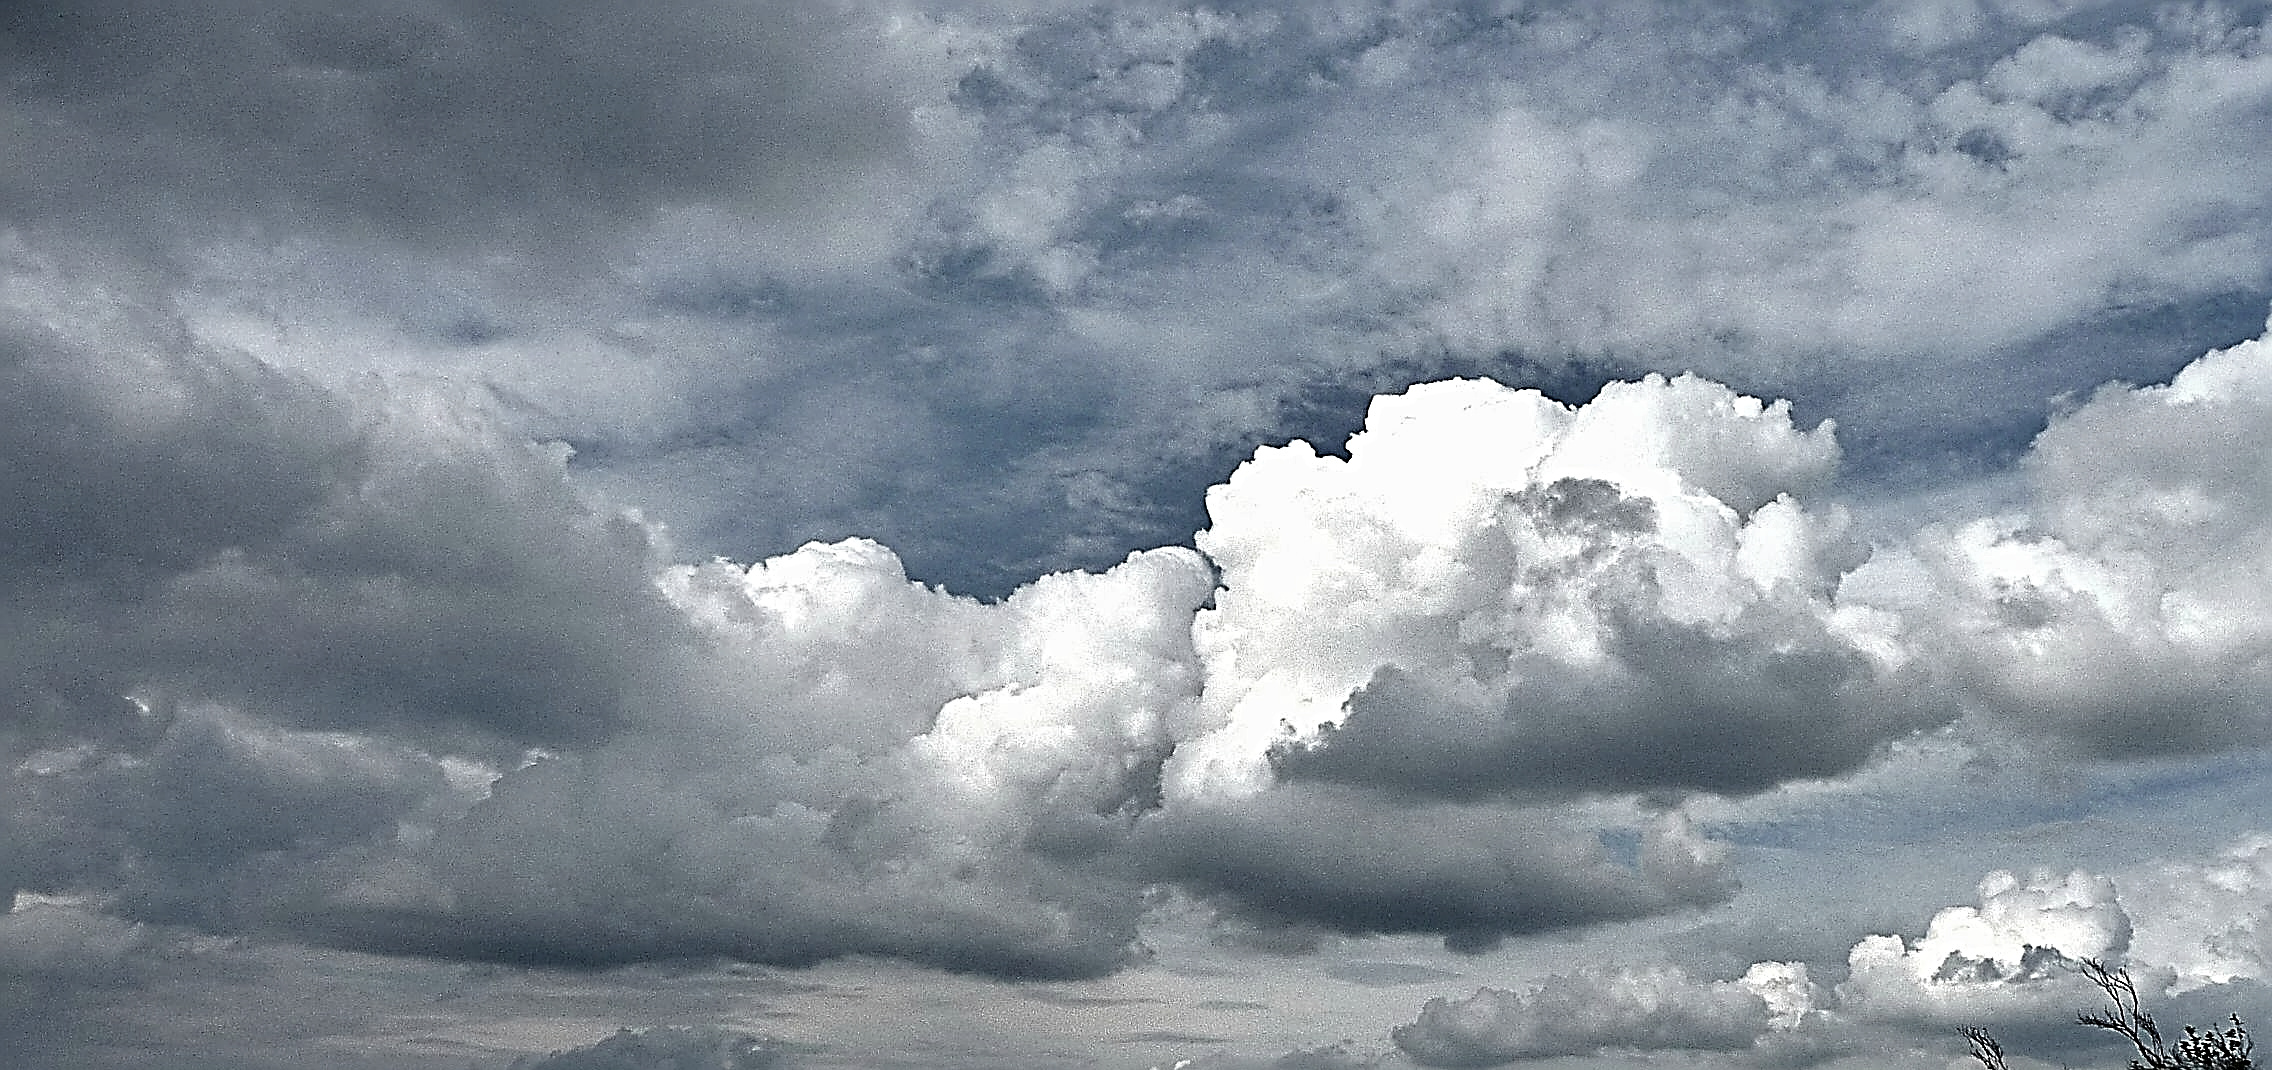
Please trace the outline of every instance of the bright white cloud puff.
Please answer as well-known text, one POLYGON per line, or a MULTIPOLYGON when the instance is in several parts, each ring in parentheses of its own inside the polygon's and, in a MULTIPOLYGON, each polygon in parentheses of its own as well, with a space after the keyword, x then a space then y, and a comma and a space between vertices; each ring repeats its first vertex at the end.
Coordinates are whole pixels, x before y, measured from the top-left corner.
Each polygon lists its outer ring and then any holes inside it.
POLYGON ((1919 724, 1919 707, 1886 693, 1902 671, 1902 653, 1875 615, 1841 612, 1831 599, 1842 575, 1864 557, 1837 509, 1811 510, 1797 498, 1828 483, 1839 454, 1830 428, 1796 429, 1783 405, 1767 405, 1701 379, 1653 379, 1609 386, 1592 403, 1574 408, 1485 381, 1446 382, 1379 399, 1345 459, 1318 455, 1304 442, 1264 450, 1208 496, 1213 522, 1198 542, 1222 572, 1222 590, 1194 626, 1207 677, 1199 731, 1181 743, 1167 770, 1169 801, 1257 792, 1278 776, 1339 780, 1422 794, 1559 796, 1668 788, 1744 791, 1855 766, 1879 743, 1919 724))

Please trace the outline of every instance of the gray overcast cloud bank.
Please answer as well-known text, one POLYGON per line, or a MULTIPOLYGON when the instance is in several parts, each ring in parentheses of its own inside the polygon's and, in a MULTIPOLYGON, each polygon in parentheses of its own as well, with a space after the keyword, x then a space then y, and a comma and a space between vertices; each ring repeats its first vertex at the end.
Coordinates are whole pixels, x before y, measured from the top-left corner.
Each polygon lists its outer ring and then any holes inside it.
MULTIPOLYGON (((2082 4, 1242 6, 317 3, 12 5, 1 9, 0 171, 0 893, 0 1051, 26 1066, 142 1065, 201 1031, 246 1037, 193 1056, 223 1065, 324 1065, 263 1028, 331 1038, 347 1065, 451 1065, 516 1051, 563 1066, 943 1059, 858 1047, 882 1026, 795 1023, 814 1050, 701 1030, 500 1039, 444 1012, 398 1036, 214 1010, 222 996, 455 968, 471 978, 642 968, 926 969, 913 984, 1144 983, 1177 948, 1261 979, 1366 939, 1460 970, 1746 907, 1745 884, 1808 864, 1760 832, 1810 806, 1917 805, 1930 756, 2088 780, 2110 759, 2246 763, 2272 741, 2272 341, 2249 341, 2272 294, 2265 211, 2272 58, 2255 8, 2082 4)), ((1283 1065, 1472 1065, 1639 1050, 1790 1064, 1900 1049, 1975 1004, 2018 1021, 2045 1008, 2056 963, 2109 954, 2187 998, 2262 977, 2260 849, 2233 827, 2221 861, 2124 859, 2122 873, 1991 875, 1974 907, 1821 936, 1850 955, 1714 973, 1636 956, 1370 1007, 1376 1051, 1310 1035, 1283 1065)), ((1123 1044, 1215 1043, 1194 1026, 1133 1023, 1123 1044)))

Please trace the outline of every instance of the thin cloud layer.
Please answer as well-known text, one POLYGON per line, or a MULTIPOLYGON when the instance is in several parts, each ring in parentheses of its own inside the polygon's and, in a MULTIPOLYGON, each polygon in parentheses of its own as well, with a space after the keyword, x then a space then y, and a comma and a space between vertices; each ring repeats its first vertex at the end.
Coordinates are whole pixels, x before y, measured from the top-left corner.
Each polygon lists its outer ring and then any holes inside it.
POLYGON ((881 538, 922 577, 997 596, 1045 571, 1110 565, 1132 548, 1180 540, 1198 521, 1195 492, 1261 439, 1345 432, 1367 395, 1455 372, 1550 384, 1574 398, 1617 376, 1694 371, 1836 417, 1872 473, 1985 472, 2019 450, 2049 397, 2119 375, 2158 378, 2262 302, 2272 262, 2251 228, 2263 210, 2261 15, 2243 8, 1958 4, 1962 18, 1915 19, 1904 4, 1564 5, 1329 3, 1286 12, 1151 5, 665 2, 633 17, 606 5, 292 0, 223 13, 147 3, 52 4, 0 22, 14 154, 1 174, 10 236, 138 302, 183 309, 197 333, 346 380, 364 369, 445 369, 508 397, 518 429, 579 444, 579 476, 668 516, 686 544, 750 561, 813 539, 881 538))
POLYGON ((798 1065, 791 1053, 779 1044, 753 1036, 712 1029, 664 1028, 640 1031, 625 1030, 588 1046, 535 1059, 515 1060, 512 1070, 780 1070, 798 1065))

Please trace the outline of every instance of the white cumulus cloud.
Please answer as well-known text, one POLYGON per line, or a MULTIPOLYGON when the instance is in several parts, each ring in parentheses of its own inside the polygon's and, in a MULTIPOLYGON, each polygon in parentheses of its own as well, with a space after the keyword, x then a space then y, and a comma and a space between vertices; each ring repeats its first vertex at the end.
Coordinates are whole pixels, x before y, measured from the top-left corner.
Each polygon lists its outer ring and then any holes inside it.
POLYGON ((1901 651, 1875 615, 1840 612, 1829 596, 1862 555, 1836 509, 1809 508, 1798 498, 1828 481, 1839 455, 1829 427, 1797 429, 1786 411, 1697 378, 1654 379, 1613 385, 1581 408, 1480 380, 1431 384, 1379 400, 1346 459, 1319 455, 1303 442, 1264 450, 1208 496, 1213 522, 1198 541, 1222 572, 1222 590, 1194 627, 1207 678, 1196 732, 1189 732, 1168 767, 1168 798, 1232 797, 1264 789, 1278 772, 1474 797, 1498 793, 1566 795, 1668 787, 1744 790, 1851 767, 1916 723, 1916 710, 1875 694, 1901 670, 1901 651), (1692 746, 1662 746, 1665 736, 1686 736, 1692 746))
POLYGON ((2201 357, 2162 386, 2109 386, 2051 422, 2019 465, 2033 493, 2024 511, 1929 528, 1905 552, 1887 555, 1885 577, 1907 576, 1901 583, 1858 582, 1849 592, 1901 612, 1936 646, 1935 659, 1986 719, 2024 733, 2063 739, 2085 751, 2107 755, 2203 750, 2262 742, 2272 724, 2272 666, 2261 654, 2272 635, 2272 486, 2262 475, 2272 464, 2272 342, 2255 340, 2201 357))

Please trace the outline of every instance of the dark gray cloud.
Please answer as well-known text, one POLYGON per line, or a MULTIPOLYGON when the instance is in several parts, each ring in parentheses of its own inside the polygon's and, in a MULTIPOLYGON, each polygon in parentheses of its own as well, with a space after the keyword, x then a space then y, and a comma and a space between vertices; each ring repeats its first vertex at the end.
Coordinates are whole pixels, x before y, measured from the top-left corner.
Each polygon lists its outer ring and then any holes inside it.
POLYGON ((0 341, 0 370, 9 407, 0 445, 9 459, 4 493, 22 506, 5 519, 6 581, 18 588, 46 582, 79 582, 126 594, 145 593, 153 581, 196 565, 228 545, 275 540, 300 517, 321 505, 333 483, 355 475, 354 435, 343 407, 309 384, 224 354, 197 352, 177 338, 157 341, 142 353, 96 351, 29 324, 11 323, 0 341), (166 523, 136 522, 152 513, 164 516, 166 523))
POLYGON ((6 350, 17 408, 7 441, 25 463, 0 470, 45 510, 8 516, 25 564, 10 571, 7 755, 6 889, 89 895, 117 917, 223 933, 269 933, 374 951, 586 968, 662 959, 723 957, 795 965, 864 952, 1001 975, 1087 976, 1111 970, 1129 956, 1140 899, 1113 856, 1164 744, 1157 716, 1190 685, 1188 619, 1210 576, 1193 554, 1152 553, 1107 576, 1053 576, 995 608, 911 584, 881 546, 822 547, 747 575, 724 564, 663 575, 659 537, 644 524, 591 503, 566 481, 560 452, 516 439, 462 395, 401 385, 342 394, 164 331, 119 327, 95 339, 29 331, 6 350), (1027 724, 1034 738, 1003 737, 996 715, 1027 724))
POLYGON ((406 0, 376 4, 305 2, 196 6, 94 0, 84 3, 9 6, 0 35, 10 69, 10 125, 38 148, 13 155, 0 180, 16 220, 124 236, 251 229, 287 238, 314 230, 463 248, 466 242, 541 250, 676 204, 723 202, 774 211, 829 201, 842 190, 846 173, 892 163, 906 141, 906 115, 889 100, 851 13, 822 4, 663 3, 631 11, 614 5, 406 0))
POLYGON ((567 487, 557 459, 416 388, 382 390, 354 405, 307 382, 162 330, 122 330, 93 344, 48 332, 20 331, 0 344, 8 379, 6 491, 32 507, 9 513, 11 672, 15 728, 91 730, 124 717, 129 694, 162 704, 176 693, 243 704, 285 723, 319 727, 393 726, 410 734, 534 744, 599 736, 621 721, 625 693, 672 624, 645 578, 652 560, 647 531, 590 509, 567 487))
MULTIPOLYGON (((1346 1040, 1333 1044, 1301 1048, 1270 1058, 1220 1057, 1176 1063, 1190 1070, 1359 1070, 1386 1065, 1396 1065, 1386 1054, 1361 1050, 1356 1044, 1346 1040)), ((1153 1070, 1169 1070, 1165 1066, 1153 1070)))
POLYGON ((1332 967, 1329 972, 1337 978, 1368 987, 1386 988, 1420 984, 1453 979, 1460 975, 1432 967, 1412 963, 1356 961, 1332 967))
POLYGON ((614 767, 601 760, 555 760, 518 772, 443 834, 431 861, 442 892, 357 911, 352 904, 311 921, 312 936, 367 948, 519 965, 599 968, 657 960, 721 958, 799 967, 850 954, 891 955, 948 970, 1019 978, 1096 976, 1127 962, 1139 907, 1132 888, 1111 873, 1026 859, 1015 845, 989 845, 960 871, 924 839, 915 816, 851 801, 817 812, 787 800, 759 809, 770 784, 728 789, 714 768, 696 785, 682 772, 614 767))
POLYGON ((1700 790, 1732 795, 1767 789, 1796 778, 1833 775, 1862 765, 1886 740, 1901 733, 1901 723, 1926 724, 1931 716, 1908 710, 1909 694, 1877 686, 1872 667, 1860 652, 1834 645, 1808 650, 1653 622, 1617 621, 1607 648, 1633 674, 1609 679, 1542 659, 1511 662, 1506 669, 1524 682, 1502 705, 1482 705, 1437 690, 1386 669, 1349 698, 1347 719, 1310 740, 1290 742, 1273 752, 1273 764, 1282 776, 1374 785, 1412 794, 1462 799, 1501 795, 1553 798, 1593 792, 1700 790))
POLYGON ((62 902, 19 903, 0 918, 0 1051, 49 1066, 71 1058, 86 1036, 103 1033, 102 1016, 90 1008, 101 995, 134 994, 149 982, 149 955, 170 943, 162 934, 62 902))
POLYGON ((1306 924, 1348 934, 1440 933, 1455 950, 1486 951, 1508 936, 1577 928, 1721 902, 1733 891, 1732 878, 1711 847, 1678 827, 1653 827, 1635 859, 1619 861, 1586 831, 1555 812, 1446 805, 1403 806, 1363 792, 1328 786, 1290 784, 1241 800, 1173 807, 1148 820, 1139 845, 1152 876, 1177 881, 1234 911, 1264 922, 1306 924))
POLYGON ((1268 1063, 1269 1070, 1359 1070, 1380 1065, 1382 1061, 1380 1056, 1359 1054, 1346 1042, 1334 1045, 1294 1050, 1268 1063))

